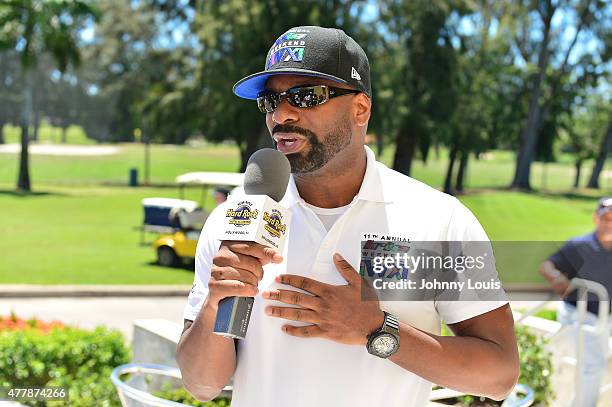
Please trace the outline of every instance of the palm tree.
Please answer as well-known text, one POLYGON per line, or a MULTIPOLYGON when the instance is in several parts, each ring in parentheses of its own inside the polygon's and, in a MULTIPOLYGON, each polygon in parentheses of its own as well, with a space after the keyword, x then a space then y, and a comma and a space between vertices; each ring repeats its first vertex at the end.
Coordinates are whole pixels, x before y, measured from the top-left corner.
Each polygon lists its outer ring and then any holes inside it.
POLYGON ((17 191, 30 191, 29 160, 28 148, 29 142, 29 129, 31 122, 32 111, 33 69, 36 65, 39 56, 46 53, 50 54, 60 72, 64 72, 69 65, 78 66, 80 62, 80 55, 77 35, 86 20, 97 20, 98 12, 88 1, 72 0, 3 0, 0 4, 0 51, 12 49, 19 53, 24 78, 23 97, 21 112, 21 149, 17 187, 17 191))

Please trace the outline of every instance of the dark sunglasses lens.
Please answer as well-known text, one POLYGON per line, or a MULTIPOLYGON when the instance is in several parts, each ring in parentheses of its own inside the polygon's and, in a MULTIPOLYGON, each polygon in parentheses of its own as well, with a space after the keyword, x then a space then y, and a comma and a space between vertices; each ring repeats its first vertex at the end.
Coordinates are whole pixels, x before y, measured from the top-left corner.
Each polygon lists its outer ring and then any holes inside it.
MULTIPOLYGON (((313 107, 323 103, 328 100, 327 88, 324 86, 314 86, 310 87, 303 87, 291 89, 285 92, 282 97, 287 99, 289 104, 295 107, 304 108, 313 107)), ((272 113, 277 108, 282 96, 276 93, 269 93, 267 94, 263 94, 257 97, 258 108, 264 113, 272 113)))
POLYGON ((260 96, 258 97, 257 98, 257 105, 259 109, 262 113, 266 113, 265 103, 264 98, 264 96, 260 96))
POLYGON ((319 86, 312 87, 308 87, 300 88, 293 89, 288 92, 288 101, 292 106, 304 108, 313 107, 324 102, 326 98, 325 92, 323 88, 319 86))
POLYGON ((258 107, 262 113, 271 113, 275 110, 278 105, 278 95, 274 94, 265 94, 258 97, 257 100, 258 107))
POLYGON ((272 113, 277 107, 279 103, 279 98, 277 94, 269 94, 265 99, 265 104, 266 110, 268 113, 272 113))

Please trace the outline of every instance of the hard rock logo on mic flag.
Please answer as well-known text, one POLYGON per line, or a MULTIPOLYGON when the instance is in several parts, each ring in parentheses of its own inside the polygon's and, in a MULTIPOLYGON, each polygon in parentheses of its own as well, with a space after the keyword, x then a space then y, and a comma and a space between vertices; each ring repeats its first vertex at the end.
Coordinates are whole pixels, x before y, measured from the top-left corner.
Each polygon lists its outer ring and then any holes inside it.
POLYGON ((282 224, 282 214, 277 209, 272 209, 271 213, 265 211, 263 215, 263 219, 265 223, 264 228, 273 236, 278 238, 282 234, 284 235, 286 231, 286 224, 282 224))
POLYGON ((251 202, 248 201, 238 202, 236 209, 228 209, 226 213, 226 218, 230 218, 229 223, 234 225, 238 227, 246 226, 251 224, 253 219, 256 219, 258 215, 258 209, 252 209, 253 205, 251 202))

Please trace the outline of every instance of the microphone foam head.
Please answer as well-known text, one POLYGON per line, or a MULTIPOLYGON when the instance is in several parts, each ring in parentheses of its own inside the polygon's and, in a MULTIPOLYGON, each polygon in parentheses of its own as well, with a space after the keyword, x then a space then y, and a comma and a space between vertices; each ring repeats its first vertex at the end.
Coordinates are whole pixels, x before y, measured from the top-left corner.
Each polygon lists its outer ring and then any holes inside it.
POLYGON ((288 160, 283 153, 277 150, 269 148, 265 148, 256 151, 249 159, 246 168, 244 180, 244 190, 246 194, 253 195, 266 195, 277 202, 281 200, 285 194, 288 184, 291 168, 288 160))

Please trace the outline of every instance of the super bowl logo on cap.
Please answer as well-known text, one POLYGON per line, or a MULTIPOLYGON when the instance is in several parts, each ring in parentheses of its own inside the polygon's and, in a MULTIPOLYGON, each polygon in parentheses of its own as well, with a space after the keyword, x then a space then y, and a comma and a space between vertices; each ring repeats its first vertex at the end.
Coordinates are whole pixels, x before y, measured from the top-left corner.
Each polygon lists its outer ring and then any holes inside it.
POLYGON ((295 62, 302 62, 306 43, 304 40, 307 37, 309 30, 290 30, 277 39, 268 54, 268 58, 266 64, 266 70, 279 63, 292 61, 295 62))
POLYGON ((238 203, 236 209, 228 209, 226 213, 226 217, 230 218, 229 223, 239 227, 250 225, 253 219, 256 219, 258 215, 258 209, 252 209, 253 203, 247 201, 243 201, 238 203))
POLYGON ((263 215, 263 219, 266 223, 264 226, 265 230, 273 236, 279 238, 282 234, 284 235, 286 231, 286 224, 282 224, 282 215, 278 209, 272 209, 271 213, 266 211, 263 215))

